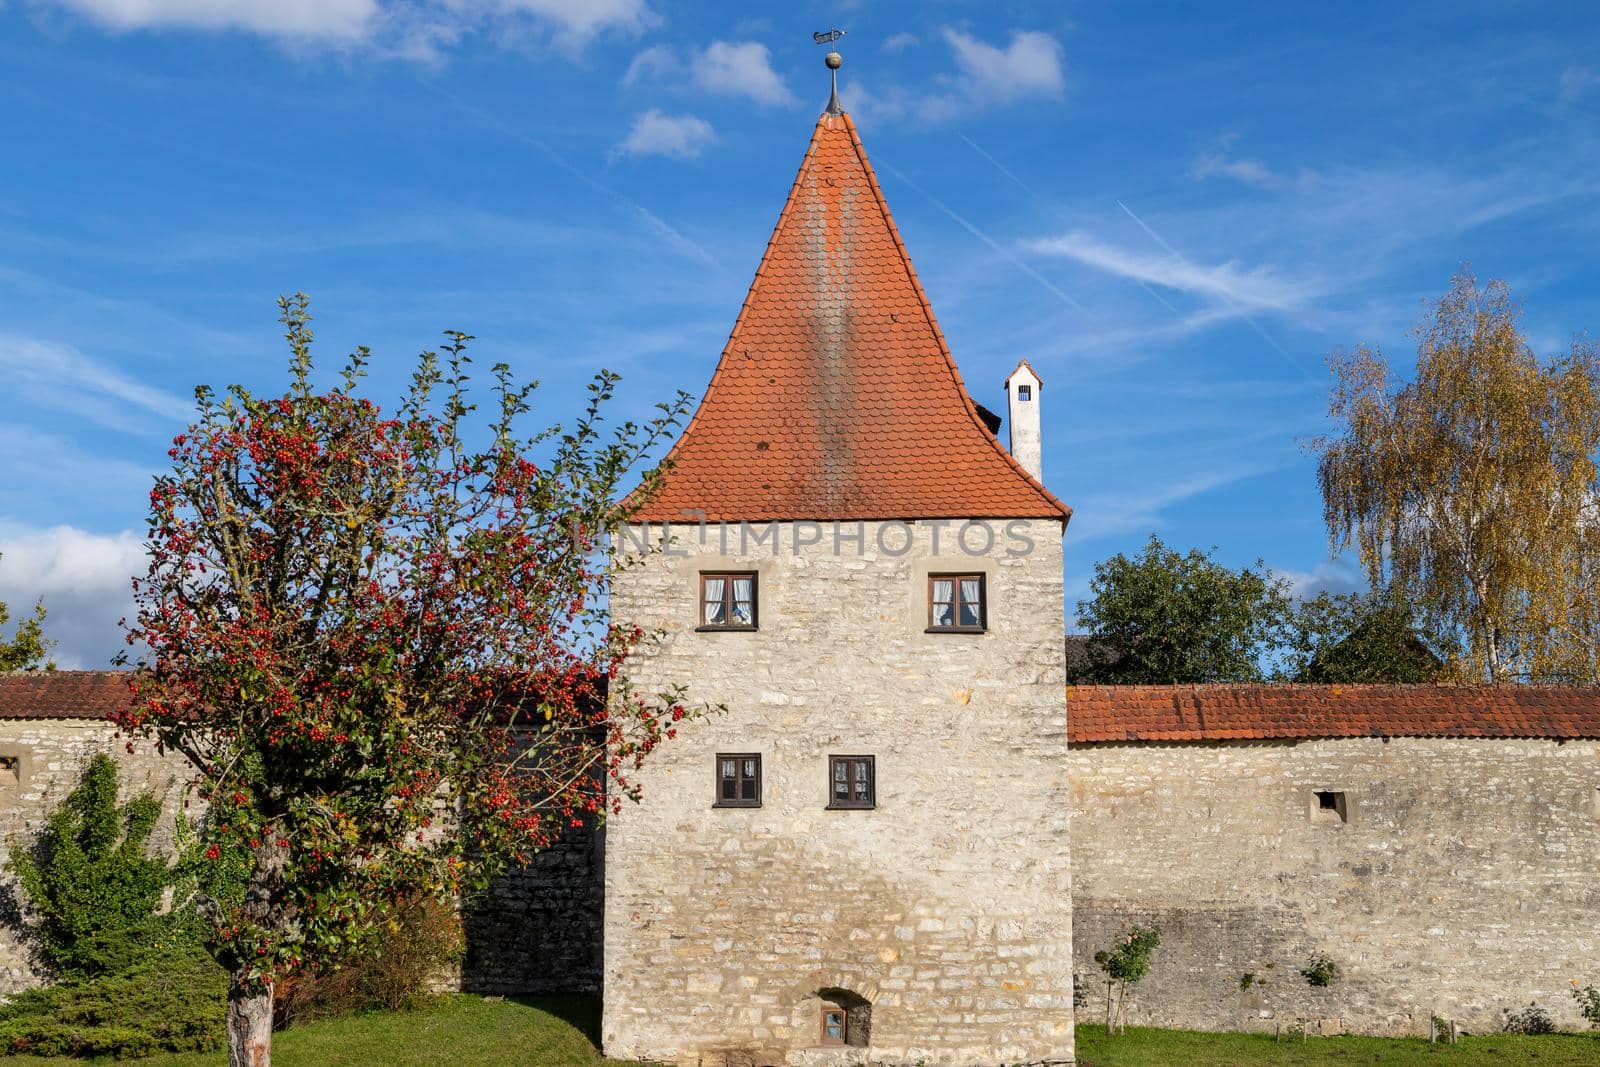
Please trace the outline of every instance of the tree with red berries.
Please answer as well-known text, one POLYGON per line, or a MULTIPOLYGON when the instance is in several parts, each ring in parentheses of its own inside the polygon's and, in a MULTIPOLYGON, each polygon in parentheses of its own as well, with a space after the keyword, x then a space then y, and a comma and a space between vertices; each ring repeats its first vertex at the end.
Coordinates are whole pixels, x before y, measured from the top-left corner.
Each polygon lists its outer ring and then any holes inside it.
POLYGON ((329 966, 359 950, 397 900, 428 893, 451 899, 638 792, 633 773, 687 714, 683 691, 637 694, 617 674, 643 633, 611 623, 606 612, 610 562, 603 538, 630 517, 659 481, 660 469, 639 470, 687 408, 682 393, 645 424, 602 425, 617 377, 602 371, 577 422, 522 434, 534 387, 514 385, 506 367, 494 367, 493 408, 481 419, 468 396, 468 335, 451 332, 440 354, 425 353, 392 416, 358 393, 369 356, 359 348, 330 389, 314 386, 309 303, 303 294, 279 302, 291 354, 289 392, 264 398, 236 385, 221 396, 199 389, 197 422, 173 440, 171 472, 157 477, 150 499, 148 574, 135 582, 136 613, 126 637, 142 650, 122 728, 189 759, 207 812, 199 830, 206 855, 219 862, 242 857, 249 872, 241 899, 198 901, 212 925, 211 951, 231 975, 227 1021, 230 1065, 269 1065, 274 985, 299 969, 329 966), (638 476, 643 491, 624 499, 621 490, 638 476))

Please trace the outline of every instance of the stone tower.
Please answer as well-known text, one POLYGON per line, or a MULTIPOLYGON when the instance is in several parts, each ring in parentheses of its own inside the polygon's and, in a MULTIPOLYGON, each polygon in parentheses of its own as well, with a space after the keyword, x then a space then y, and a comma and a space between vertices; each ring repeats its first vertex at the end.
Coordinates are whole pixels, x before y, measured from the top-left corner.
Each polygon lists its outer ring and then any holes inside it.
POLYGON ((678 683, 727 712, 688 725, 642 772, 643 802, 626 806, 607 828, 603 1041, 608 1054, 704 1065, 1065 1063, 1073 1058, 1071 899, 1068 853, 1061 535, 1071 512, 998 443, 966 391, 848 114, 822 114, 759 268, 697 413, 673 448, 670 475, 619 548, 670 538, 670 550, 619 572, 611 603, 617 620, 666 635, 627 666, 629 681, 650 693, 678 683))

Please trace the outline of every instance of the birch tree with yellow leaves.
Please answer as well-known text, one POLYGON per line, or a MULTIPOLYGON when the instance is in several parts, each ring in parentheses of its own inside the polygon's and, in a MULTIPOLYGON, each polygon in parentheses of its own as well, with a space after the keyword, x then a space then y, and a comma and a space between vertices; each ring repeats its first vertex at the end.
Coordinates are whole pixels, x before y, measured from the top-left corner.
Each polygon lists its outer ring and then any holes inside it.
POLYGON ((1416 370, 1410 382, 1398 382, 1382 352, 1366 345, 1329 357, 1334 379, 1330 409, 1336 430, 1315 442, 1330 545, 1335 552, 1356 549, 1372 588, 1397 594, 1413 605, 1432 645, 1446 656, 1449 675, 1466 682, 1556 681, 1600 682, 1600 492, 1595 458, 1600 442, 1600 356, 1592 343, 1579 340, 1565 355, 1541 361, 1521 329, 1519 305, 1503 281, 1482 285, 1464 269, 1419 328, 1416 370))

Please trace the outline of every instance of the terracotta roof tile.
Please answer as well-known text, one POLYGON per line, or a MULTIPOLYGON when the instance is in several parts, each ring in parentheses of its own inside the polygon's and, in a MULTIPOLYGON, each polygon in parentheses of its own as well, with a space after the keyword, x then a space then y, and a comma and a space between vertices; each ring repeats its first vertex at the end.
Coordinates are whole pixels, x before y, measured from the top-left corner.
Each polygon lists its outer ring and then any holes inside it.
POLYGON ((680 521, 698 508, 711 520, 982 518, 1068 518, 1071 511, 1020 467, 986 428, 958 373, 849 116, 824 114, 819 120, 793 186, 699 409, 670 453, 672 466, 661 490, 639 515, 645 521, 680 521))
POLYGON ((114 711, 127 706, 131 698, 128 672, 112 671, 40 671, 0 674, 0 719, 64 718, 69 719, 105 719, 114 711))
POLYGON ((1126 741, 1171 742, 1237 739, 1299 739, 1378 736, 1387 737, 1530 738, 1579 739, 1600 738, 1600 687, 1373 685, 1212 685, 1204 686, 1068 686, 1066 694, 1069 744, 1126 741))

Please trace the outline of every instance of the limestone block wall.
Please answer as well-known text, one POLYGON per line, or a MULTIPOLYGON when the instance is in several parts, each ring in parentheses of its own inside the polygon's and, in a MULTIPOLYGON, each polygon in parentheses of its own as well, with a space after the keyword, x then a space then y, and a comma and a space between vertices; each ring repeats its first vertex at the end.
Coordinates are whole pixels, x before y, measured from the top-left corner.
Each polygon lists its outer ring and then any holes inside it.
POLYGON ((1069 756, 1072 781, 1075 951, 1082 1019, 1103 1016, 1105 991, 1092 956, 1131 922, 1157 923, 1164 935, 1129 1021, 1205 1029, 1271 1029, 1279 1022, 1371 1033, 1427 1033, 1431 1014, 1455 1019, 1472 1032, 1496 1029, 1504 1011, 1537 1002, 1568 1027, 1584 1028, 1569 995, 1572 981, 1600 983, 1600 742, 1589 741, 1363 738, 1279 743, 1098 744, 1074 747, 1069 756), (1312 988, 1299 973, 1314 953, 1334 960, 1341 976, 1327 988, 1312 988), (1343 792, 1346 819, 1319 806, 1317 791, 1343 792))
MULTIPOLYGON (((117 758, 125 797, 146 790, 163 799, 165 811, 151 838, 155 848, 171 849, 172 816, 181 802, 187 766, 179 757, 159 755, 150 743, 139 743, 131 755, 123 742, 115 737, 115 728, 103 721, 75 719, 0 719, 0 869, 13 847, 26 847, 60 801, 73 789, 90 757, 101 751, 117 758)), ((19 943, 12 923, 0 923, 0 995, 10 994, 40 983, 26 946, 19 943)), ((0 886, 11 887, 11 878, 0 874, 0 886)))
POLYGON ((709 1065, 845 1062, 967 1064, 1069 1061, 1072 1057, 1071 922, 1064 720, 1060 524, 1040 521, 1015 524, 1031 547, 1001 533, 982 555, 970 555, 956 544, 957 524, 942 524, 937 554, 932 524, 884 524, 846 525, 841 543, 829 525, 781 524, 775 548, 686 531, 676 556, 659 556, 621 574, 612 601, 617 618, 666 632, 663 642, 630 662, 629 677, 648 692, 677 681, 690 684, 692 699, 726 704, 726 714, 693 723, 651 758, 641 802, 607 825, 603 1042, 609 1055, 709 1065), (981 569, 988 579, 989 629, 984 634, 927 634, 927 574, 981 569), (696 633, 699 571, 758 571, 760 630, 752 633, 696 633), (822 990, 843 990, 870 1001, 870 1046, 839 1053, 818 1052, 822 990), (878 805, 871 811, 827 810, 829 754, 875 755, 878 805), (713 808, 714 754, 761 753, 765 800, 760 808, 713 808))

